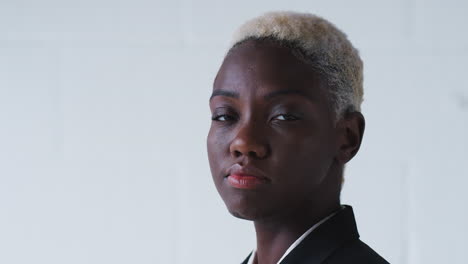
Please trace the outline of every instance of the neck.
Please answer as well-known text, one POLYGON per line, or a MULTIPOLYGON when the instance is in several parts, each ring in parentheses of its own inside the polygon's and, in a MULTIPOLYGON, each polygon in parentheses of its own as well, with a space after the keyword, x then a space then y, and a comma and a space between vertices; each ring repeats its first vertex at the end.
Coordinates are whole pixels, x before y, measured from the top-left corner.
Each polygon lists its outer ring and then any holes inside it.
POLYGON ((324 206, 314 205, 309 201, 306 207, 301 206, 285 214, 273 218, 256 220, 254 223, 257 239, 256 259, 258 264, 276 264, 284 254, 289 247, 303 234, 316 223, 339 209, 340 205, 339 199, 324 206))

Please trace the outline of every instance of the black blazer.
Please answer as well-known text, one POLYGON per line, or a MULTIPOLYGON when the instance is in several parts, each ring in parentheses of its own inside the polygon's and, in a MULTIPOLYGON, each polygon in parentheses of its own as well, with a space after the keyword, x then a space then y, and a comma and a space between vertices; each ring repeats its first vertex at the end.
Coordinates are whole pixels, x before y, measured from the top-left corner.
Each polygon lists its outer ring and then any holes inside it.
MULTIPOLYGON (((344 205, 345 208, 341 210, 314 230, 283 259, 280 264, 372 264, 387 264, 389 263, 367 245, 360 240, 352 207, 348 205, 344 205)), ((247 264, 252 252, 242 263, 247 264)))

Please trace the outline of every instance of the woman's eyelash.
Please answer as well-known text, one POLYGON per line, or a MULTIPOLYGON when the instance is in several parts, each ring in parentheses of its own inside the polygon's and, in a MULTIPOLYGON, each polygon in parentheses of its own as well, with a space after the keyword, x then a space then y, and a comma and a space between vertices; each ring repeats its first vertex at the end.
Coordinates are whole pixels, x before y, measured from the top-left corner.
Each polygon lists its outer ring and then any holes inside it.
POLYGON ((229 121, 235 118, 232 117, 232 116, 224 114, 220 115, 217 115, 212 117, 213 122, 214 121, 218 121, 222 122, 229 121), (226 120, 220 120, 220 118, 224 118, 226 120))
POLYGON ((273 119, 284 121, 294 121, 299 119, 299 118, 293 115, 289 114, 279 114, 281 115, 276 115, 273 119), (278 119, 277 117, 283 117, 282 119, 278 119))
MULTIPOLYGON (((299 119, 299 118, 291 114, 279 114, 272 118, 272 120, 287 121, 294 121, 299 119)), ((211 118, 212 121, 216 121, 223 122, 231 121, 235 120, 235 117, 231 115, 225 114, 219 114, 221 115, 216 115, 211 118), (225 120, 220 120, 223 119, 225 120)))

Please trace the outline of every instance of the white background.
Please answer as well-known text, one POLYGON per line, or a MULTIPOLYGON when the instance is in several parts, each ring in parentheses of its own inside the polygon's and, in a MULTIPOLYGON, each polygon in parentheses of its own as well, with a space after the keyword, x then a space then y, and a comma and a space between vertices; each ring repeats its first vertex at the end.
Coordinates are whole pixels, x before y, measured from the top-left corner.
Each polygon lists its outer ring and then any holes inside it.
POLYGON ((89 0, 73 1, 43 0, 0 0, 0 263, 70 264, 75 263, 240 263, 255 245, 253 225, 228 214, 212 183, 207 160, 205 141, 210 122, 208 103, 212 82, 234 29, 247 19, 271 10, 290 10, 312 12, 330 20, 345 32, 360 51, 365 65, 365 101, 362 108, 368 125, 361 151, 348 167, 342 199, 343 203, 353 205, 362 239, 392 263, 414 264, 447 263, 466 263, 468 228, 467 196, 468 172, 468 69, 468 2, 459 0, 325 1, 298 0, 232 1, 199 0, 159 1, 140 0, 124 1, 89 0))

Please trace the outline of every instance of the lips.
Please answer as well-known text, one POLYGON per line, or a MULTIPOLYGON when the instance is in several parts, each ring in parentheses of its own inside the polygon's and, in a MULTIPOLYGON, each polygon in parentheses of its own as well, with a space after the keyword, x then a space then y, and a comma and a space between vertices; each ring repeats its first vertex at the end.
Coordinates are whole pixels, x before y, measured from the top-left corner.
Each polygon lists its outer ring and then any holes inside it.
POLYGON ((229 168, 227 177, 227 181, 229 185, 235 188, 242 189, 253 189, 258 188, 262 185, 267 184, 270 180, 264 174, 263 172, 256 168, 251 166, 246 166, 242 167, 240 164, 236 164, 229 168))
POLYGON ((248 175, 244 175, 234 174, 233 175, 229 175, 227 179, 229 184, 233 187, 235 188, 242 189, 253 189, 257 188, 261 185, 265 184, 267 182, 263 179, 255 176, 248 175))

